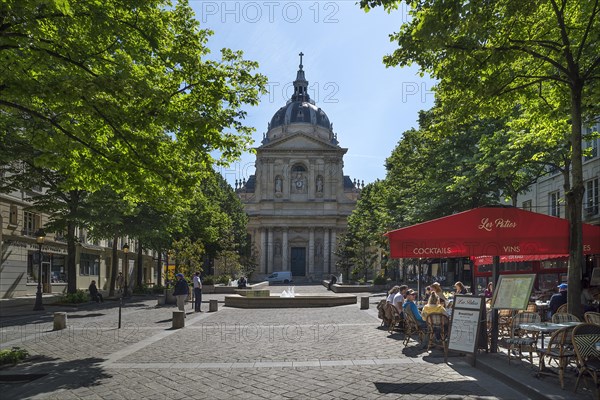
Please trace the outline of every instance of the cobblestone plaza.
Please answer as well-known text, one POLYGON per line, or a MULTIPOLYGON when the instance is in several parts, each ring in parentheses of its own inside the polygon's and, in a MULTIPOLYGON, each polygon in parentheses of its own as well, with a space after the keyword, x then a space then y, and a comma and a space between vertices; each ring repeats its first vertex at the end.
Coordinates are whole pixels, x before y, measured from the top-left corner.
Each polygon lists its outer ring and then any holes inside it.
MULTIPOLYGON (((68 328, 61 331, 52 331, 52 313, 58 307, 46 306, 46 312, 20 316, 9 316, 3 311, 1 338, 2 348, 17 346, 27 349, 33 357, 27 362, 0 371, 2 375, 27 375, 30 381, 0 383, 3 399, 49 398, 56 399, 181 399, 185 398, 236 399, 363 399, 386 398, 426 399, 521 399, 525 397, 498 380, 472 367, 467 357, 451 355, 448 364, 443 362, 443 353, 437 349, 427 352, 412 340, 406 348, 402 344, 403 334, 389 335, 386 329, 380 329, 374 303, 381 297, 371 297, 370 309, 361 311, 358 304, 331 308, 282 309, 237 309, 220 306, 217 312, 194 313, 190 302, 187 307, 186 326, 182 329, 171 329, 172 306, 156 307, 156 299, 133 297, 123 307, 121 330, 117 329, 118 317, 118 302, 108 301, 103 305, 90 305, 68 311, 68 328)), ((323 293, 327 289, 317 286, 297 286, 296 293, 323 293)))

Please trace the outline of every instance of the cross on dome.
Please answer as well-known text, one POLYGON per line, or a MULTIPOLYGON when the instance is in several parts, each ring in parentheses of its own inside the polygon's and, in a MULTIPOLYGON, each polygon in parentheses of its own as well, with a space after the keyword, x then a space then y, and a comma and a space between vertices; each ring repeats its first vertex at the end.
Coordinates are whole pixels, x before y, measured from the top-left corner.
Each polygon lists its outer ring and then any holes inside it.
POLYGON ((299 68, 296 79, 293 83, 294 87, 294 93, 292 96, 292 101, 303 101, 307 102, 311 99, 308 94, 308 82, 305 78, 305 75, 303 69, 302 58, 304 55, 303 51, 299 53, 300 59, 300 63, 299 68))

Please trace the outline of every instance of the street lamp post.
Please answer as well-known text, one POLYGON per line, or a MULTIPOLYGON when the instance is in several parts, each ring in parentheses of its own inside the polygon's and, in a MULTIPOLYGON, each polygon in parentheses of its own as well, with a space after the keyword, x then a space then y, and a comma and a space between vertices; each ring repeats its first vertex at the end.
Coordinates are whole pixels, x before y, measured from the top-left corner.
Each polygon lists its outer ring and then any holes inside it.
POLYGON ((417 278, 417 294, 418 292, 417 300, 420 300, 421 296, 421 279, 422 269, 421 258, 419 258, 418 267, 417 278))
POLYGON ((124 287, 120 297, 118 315, 118 329, 122 328, 121 327, 122 313, 123 299, 127 294, 127 276, 129 271, 128 270, 128 263, 127 256, 129 248, 128 244, 123 244, 122 249, 125 254, 125 266, 126 266, 125 270, 124 287))
POLYGON ((129 273, 128 258, 128 254, 129 248, 128 244, 123 244, 122 249, 125 255, 125 270, 123 297, 128 297, 128 277, 129 273))
POLYGON ((36 241, 38 245, 38 281, 35 304, 33 310, 38 311, 44 310, 42 298, 42 247, 44 243, 46 234, 43 229, 39 229, 35 234, 36 237, 36 241))

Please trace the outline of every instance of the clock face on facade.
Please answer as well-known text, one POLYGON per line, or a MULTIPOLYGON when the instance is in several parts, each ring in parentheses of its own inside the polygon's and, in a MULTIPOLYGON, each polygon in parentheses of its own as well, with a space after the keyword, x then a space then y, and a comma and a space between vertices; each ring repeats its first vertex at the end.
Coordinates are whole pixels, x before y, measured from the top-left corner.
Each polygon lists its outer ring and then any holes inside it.
POLYGON ((301 179, 297 179, 295 183, 297 189, 301 189, 303 185, 303 180, 301 179))

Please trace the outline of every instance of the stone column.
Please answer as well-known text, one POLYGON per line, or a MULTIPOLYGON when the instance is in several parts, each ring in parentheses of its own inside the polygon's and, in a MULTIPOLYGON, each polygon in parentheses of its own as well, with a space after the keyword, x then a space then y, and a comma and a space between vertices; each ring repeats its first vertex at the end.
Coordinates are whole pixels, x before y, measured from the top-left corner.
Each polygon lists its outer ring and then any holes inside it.
POLYGON ((267 240, 266 229, 264 228, 260 228, 260 241, 261 239, 260 245, 259 258, 260 256, 259 264, 261 267, 262 271, 267 272, 267 259, 266 255, 267 249, 267 240))
POLYGON ((324 230, 324 241, 323 258, 324 256, 323 270, 324 272, 331 273, 330 262, 330 247, 329 234, 330 230, 326 227, 324 230))
POLYGON ((282 270, 285 271, 289 271, 290 269, 288 258, 288 251, 289 253, 288 244, 288 229, 284 227, 282 237, 282 270))
POLYGON ((267 269, 267 273, 269 273, 273 272, 273 230, 271 227, 269 230, 268 228, 267 241, 267 269))
POLYGON ((308 260, 308 274, 310 275, 314 273, 314 255, 315 243, 314 232, 314 228, 309 228, 309 239, 308 260))
POLYGON ((336 263, 337 259, 335 252, 337 249, 337 244, 336 229, 331 229, 331 242, 330 249, 331 247, 330 256, 330 260, 331 270, 332 272, 335 268, 336 263))

